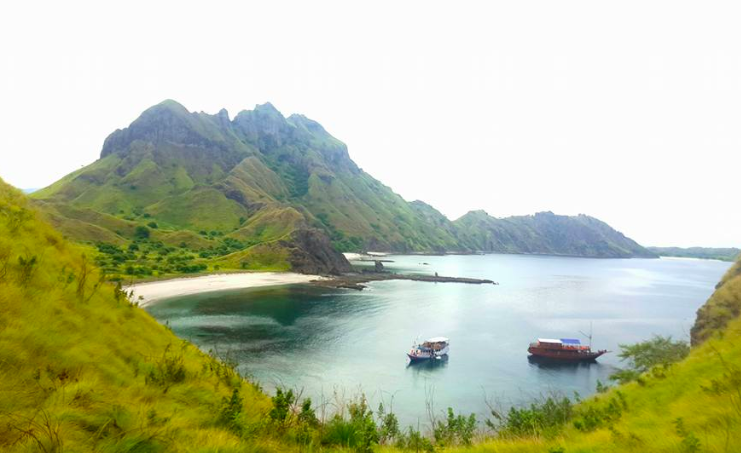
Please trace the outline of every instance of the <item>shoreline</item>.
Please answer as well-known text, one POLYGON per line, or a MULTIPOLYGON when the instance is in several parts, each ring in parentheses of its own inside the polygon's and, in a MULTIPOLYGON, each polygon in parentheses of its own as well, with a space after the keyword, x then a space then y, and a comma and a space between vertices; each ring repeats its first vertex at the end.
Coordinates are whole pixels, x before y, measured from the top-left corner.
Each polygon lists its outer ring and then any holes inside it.
POLYGON ((169 298, 195 294, 235 289, 243 289, 256 287, 277 286, 293 284, 308 283, 325 279, 321 276, 286 272, 243 272, 241 273, 226 273, 212 274, 195 277, 175 278, 133 284, 122 287, 126 292, 133 291, 133 301, 138 302, 141 307, 146 307, 158 301, 169 298))

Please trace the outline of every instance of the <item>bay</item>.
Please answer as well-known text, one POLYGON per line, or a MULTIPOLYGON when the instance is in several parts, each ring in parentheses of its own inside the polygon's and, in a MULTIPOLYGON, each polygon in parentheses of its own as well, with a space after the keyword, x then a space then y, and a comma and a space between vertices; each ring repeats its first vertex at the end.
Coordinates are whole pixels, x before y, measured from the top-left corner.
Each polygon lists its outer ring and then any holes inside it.
POLYGON ((500 285, 478 285, 400 281, 374 282, 365 291, 339 290, 300 285, 207 293, 164 300, 147 308, 156 319, 169 325, 179 337, 191 340, 205 351, 212 350, 239 362, 239 368, 271 393, 278 385, 299 390, 327 415, 341 408, 345 401, 364 393, 374 409, 381 402, 395 411, 404 425, 429 425, 430 415, 439 416, 449 406, 462 413, 476 413, 480 421, 488 416, 490 404, 501 410, 554 393, 586 397, 594 393, 598 380, 607 383, 610 374, 622 365, 617 356, 619 345, 644 340, 656 334, 687 340, 697 311, 731 263, 682 259, 594 259, 516 255, 477 255, 473 256, 389 256, 388 270, 493 279, 500 285), (534 363, 527 359, 527 345, 538 337, 574 337, 586 342, 591 326, 593 347, 613 351, 591 364, 557 366, 534 363), (405 355, 417 337, 446 336, 452 340, 449 360, 429 364, 409 365, 405 355))

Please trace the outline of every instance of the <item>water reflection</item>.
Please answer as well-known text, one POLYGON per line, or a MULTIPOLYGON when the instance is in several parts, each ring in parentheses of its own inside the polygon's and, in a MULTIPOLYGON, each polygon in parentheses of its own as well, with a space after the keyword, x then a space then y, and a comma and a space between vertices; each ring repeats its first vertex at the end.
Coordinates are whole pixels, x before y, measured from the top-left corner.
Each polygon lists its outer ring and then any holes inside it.
POLYGON ((594 365, 599 365, 596 360, 577 362, 571 362, 543 357, 540 357, 531 355, 526 358, 530 364, 538 368, 551 369, 579 369, 588 368, 594 365))
POLYGON ((407 365, 407 369, 411 369, 416 372, 427 371, 441 369, 447 366, 449 361, 449 355, 444 355, 437 359, 411 361, 408 361, 407 365))

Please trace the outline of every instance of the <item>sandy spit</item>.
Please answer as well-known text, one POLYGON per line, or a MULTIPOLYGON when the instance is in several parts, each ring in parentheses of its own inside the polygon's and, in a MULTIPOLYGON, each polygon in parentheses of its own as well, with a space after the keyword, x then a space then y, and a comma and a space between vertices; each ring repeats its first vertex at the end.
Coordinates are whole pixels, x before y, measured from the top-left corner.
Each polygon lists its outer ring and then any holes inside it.
POLYGON ((256 272, 252 273, 236 273, 211 275, 189 278, 181 278, 135 284, 124 288, 128 291, 134 291, 132 300, 138 301, 140 306, 146 306, 156 301, 168 298, 192 294, 224 290, 303 283, 307 283, 313 280, 321 280, 321 276, 293 273, 271 272, 256 272))

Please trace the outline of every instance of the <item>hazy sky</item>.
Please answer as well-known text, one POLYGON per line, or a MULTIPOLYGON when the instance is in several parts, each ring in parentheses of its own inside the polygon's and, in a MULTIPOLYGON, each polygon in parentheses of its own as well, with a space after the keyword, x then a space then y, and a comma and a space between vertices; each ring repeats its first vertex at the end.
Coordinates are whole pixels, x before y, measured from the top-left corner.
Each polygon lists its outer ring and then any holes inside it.
POLYGON ((299 112, 322 123, 328 131, 347 144, 353 160, 408 200, 423 199, 453 219, 474 208, 501 216, 549 210, 562 214, 587 213, 603 220, 645 245, 741 246, 739 163, 741 140, 741 2, 609 2, 587 1, 441 2, 429 1, 378 2, 203 2, 95 2, 3 2, 0 11, 0 177, 21 188, 42 187, 97 158, 106 135, 134 120, 145 108, 171 97, 192 110, 214 113, 224 106, 233 115, 268 100, 286 115, 299 112))

